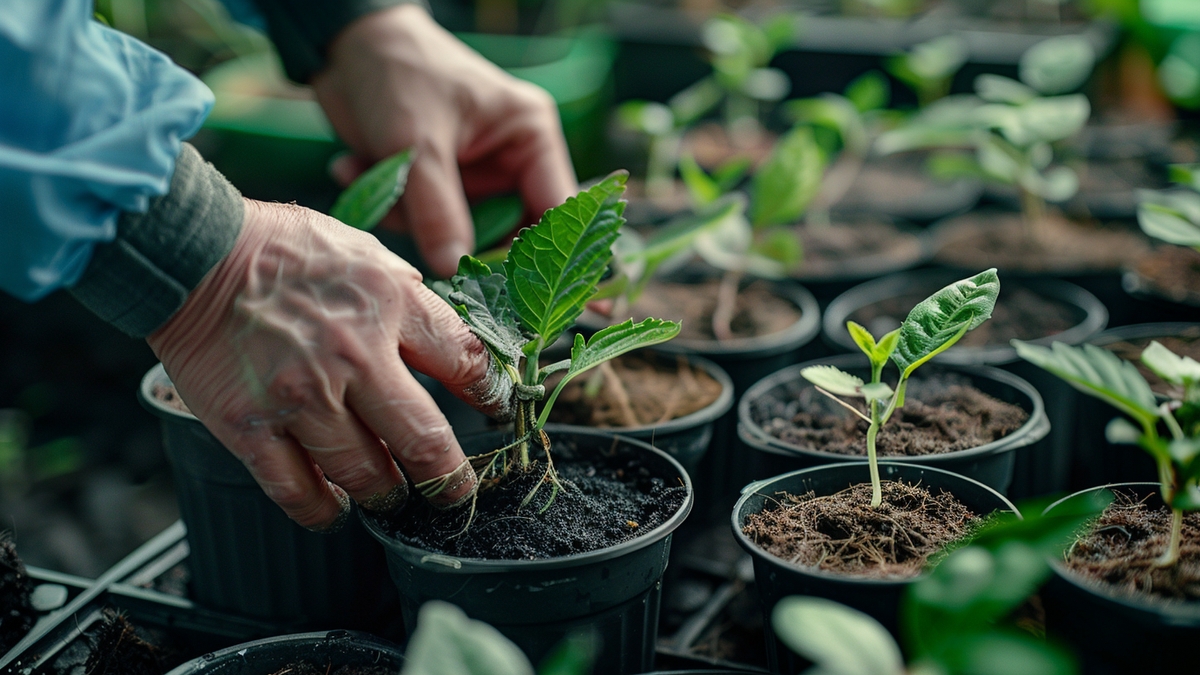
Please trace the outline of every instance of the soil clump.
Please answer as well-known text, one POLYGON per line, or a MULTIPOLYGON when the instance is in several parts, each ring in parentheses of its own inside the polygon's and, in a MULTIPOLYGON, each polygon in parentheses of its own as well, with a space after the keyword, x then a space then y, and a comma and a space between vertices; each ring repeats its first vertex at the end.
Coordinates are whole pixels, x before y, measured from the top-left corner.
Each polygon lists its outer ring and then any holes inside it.
MULTIPOLYGON (((1028 413, 1018 406, 998 400, 971 386, 966 378, 952 374, 913 378, 909 383, 905 403, 881 429, 877 439, 877 451, 881 457, 919 456, 952 452, 981 446, 1016 432, 1028 419, 1028 413)), ((768 395, 754 402, 751 412, 753 420, 770 435, 792 445, 824 452, 855 456, 865 456, 865 440, 868 424, 819 392, 805 382, 801 391, 785 398, 768 395)), ((865 414, 868 410, 862 400, 848 401, 865 414)))
POLYGON ((420 499, 397 515, 377 520, 385 531, 407 544, 438 553, 465 558, 504 560, 530 560, 552 558, 588 552, 625 542, 657 527, 675 514, 686 499, 686 490, 681 484, 669 485, 646 469, 633 454, 620 452, 587 460, 568 460, 574 450, 568 446, 563 453, 556 452, 556 467, 563 487, 543 513, 542 509, 551 498, 553 486, 543 481, 545 467, 541 461, 533 462, 527 471, 517 469, 501 481, 490 481, 479 489, 473 518, 467 506, 443 511, 420 499), (537 493, 528 504, 521 504, 537 486, 537 493))
MULTIPOLYGON (((637 322, 650 317, 682 322, 682 328, 677 340, 706 341, 715 342, 716 338, 712 330, 712 315, 716 308, 720 280, 716 278, 692 284, 676 282, 651 281, 632 309, 632 316, 637 322)), ((751 338, 782 332, 799 321, 801 312, 793 303, 772 293, 769 284, 756 280, 739 291, 735 312, 730 327, 735 338, 751 338)))
POLYGON ((1200 513, 1192 511, 1184 514, 1180 555, 1177 564, 1168 568, 1157 568, 1154 563, 1167 547, 1172 513, 1164 507, 1155 508, 1127 493, 1116 491, 1116 499, 1069 549, 1066 559, 1068 569, 1086 578, 1100 582, 1124 594, 1193 602, 1200 601, 1200 513))
POLYGON ((889 222, 874 219, 850 220, 835 218, 834 222, 826 226, 798 225, 792 229, 801 238, 804 254, 803 261, 794 277, 801 280, 815 280, 855 276, 867 274, 876 276, 882 272, 900 269, 914 265, 922 259, 924 252, 920 238, 909 232, 905 232, 889 222))
POLYGON ((1123 360, 1133 362, 1143 377, 1150 383, 1152 390, 1156 393, 1167 396, 1180 397, 1181 393, 1172 385, 1164 381, 1143 364, 1140 359, 1143 350, 1153 341, 1157 341, 1175 354, 1200 361, 1200 326, 1192 326, 1181 331, 1175 335, 1140 339, 1131 341, 1122 341, 1104 345, 1105 349, 1112 352, 1123 360))
POLYGON ((1200 252, 1182 246, 1159 246, 1138 261, 1135 268, 1136 272, 1151 291, 1171 301, 1196 305, 1200 305, 1200 252))
POLYGON ((884 579, 906 579, 919 575, 929 559, 944 549, 946 545, 971 533, 981 519, 951 494, 940 489, 936 494, 918 485, 897 481, 883 481, 883 503, 875 509, 870 506, 871 483, 856 484, 832 495, 818 497, 812 492, 801 495, 778 493, 778 505, 747 517, 742 532, 767 552, 787 562, 845 575, 884 579))
POLYGON ((1072 273, 1111 271, 1119 270, 1137 260, 1148 248, 1145 237, 1124 227, 1108 227, 1097 224, 1075 222, 1056 216, 1047 216, 1035 224, 1036 237, 1030 238, 1020 213, 994 212, 983 211, 959 216, 942 228, 936 260, 955 267, 974 269, 996 267, 1004 271, 1072 273))
POLYGON ((31 604, 31 596, 34 585, 16 551, 14 543, 8 533, 0 533, 0 654, 4 654, 21 640, 33 626, 36 621, 36 613, 31 604))
MULTIPOLYGON (((683 355, 672 357, 634 353, 623 355, 611 361, 611 370, 599 368, 574 380, 564 388, 549 418, 551 422, 601 428, 632 427, 663 423, 695 413, 717 400, 722 392, 722 385, 701 368, 691 366, 683 355), (588 391, 593 385, 593 377, 599 378, 599 390, 594 393, 588 391)), ((546 382, 546 389, 551 391, 563 375, 553 375, 546 382)))

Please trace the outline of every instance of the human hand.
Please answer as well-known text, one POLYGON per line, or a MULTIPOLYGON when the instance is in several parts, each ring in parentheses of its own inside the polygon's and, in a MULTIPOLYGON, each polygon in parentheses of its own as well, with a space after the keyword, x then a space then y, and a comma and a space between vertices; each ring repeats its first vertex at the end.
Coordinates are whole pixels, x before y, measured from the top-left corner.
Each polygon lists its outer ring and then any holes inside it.
POLYGON ((383 223, 390 230, 409 230, 435 275, 454 275, 461 256, 473 252, 474 234, 467 201, 509 192, 519 192, 524 199, 528 223, 578 191, 554 100, 542 89, 516 79, 481 57, 439 26, 422 7, 406 4, 368 14, 346 27, 330 45, 326 68, 311 79, 316 95, 339 136, 349 145, 354 154, 334 166, 335 178, 345 184, 375 162, 411 146, 417 150, 403 199, 383 223))
POLYGON ((449 475, 446 488, 431 501, 445 505, 463 499, 475 486, 475 476, 447 422, 428 393, 415 381, 405 364, 444 382, 454 394, 493 416, 505 417, 511 384, 493 368, 487 352, 449 305, 420 283, 420 273, 368 235, 306 208, 246 200, 244 226, 233 250, 194 289, 181 309, 148 340, 188 407, 225 446, 243 462, 266 493, 297 523, 315 530, 334 528, 348 513, 347 493, 369 511, 394 511, 408 497, 405 479, 394 460, 398 460, 415 483, 449 475))

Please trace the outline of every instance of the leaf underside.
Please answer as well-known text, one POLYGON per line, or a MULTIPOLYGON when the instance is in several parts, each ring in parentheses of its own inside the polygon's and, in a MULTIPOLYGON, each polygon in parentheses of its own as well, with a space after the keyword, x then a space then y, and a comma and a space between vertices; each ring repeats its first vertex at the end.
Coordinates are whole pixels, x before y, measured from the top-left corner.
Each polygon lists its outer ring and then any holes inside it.
POLYGON ((459 273, 451 279, 453 290, 449 299, 469 327, 501 363, 516 367, 522 355, 521 347, 527 340, 522 334, 515 311, 509 300, 504 275, 492 272, 485 263, 469 256, 464 256, 459 265, 459 273))
POLYGON ((1132 363, 1123 361, 1108 350, 1088 344, 1076 348, 1057 341, 1049 348, 1014 340, 1013 344, 1020 357, 1060 377, 1077 389, 1102 400, 1144 423, 1151 423, 1158 418, 1155 396, 1147 383, 1132 363))
POLYGON ((330 211, 332 217, 355 228, 369 231, 378 224, 403 194, 415 153, 409 148, 377 163, 356 179, 346 190, 341 193, 330 211))
POLYGON ((902 324, 897 345, 891 357, 903 373, 910 373, 913 369, 942 351, 949 342, 962 332, 964 324, 968 332, 991 317, 1000 288, 998 276, 994 267, 973 277, 950 284, 916 305, 902 324))
POLYGON ((772 613, 771 625, 778 637, 791 649, 814 663, 820 672, 844 675, 901 675, 904 671, 903 657, 894 639, 882 625, 865 613, 823 598, 791 596, 780 601, 772 613))
POLYGON ((632 350, 668 341, 678 335, 681 327, 679 323, 653 318, 648 318, 636 323, 631 319, 602 329, 585 341, 582 335, 576 335, 571 355, 571 364, 567 374, 569 378, 632 350))

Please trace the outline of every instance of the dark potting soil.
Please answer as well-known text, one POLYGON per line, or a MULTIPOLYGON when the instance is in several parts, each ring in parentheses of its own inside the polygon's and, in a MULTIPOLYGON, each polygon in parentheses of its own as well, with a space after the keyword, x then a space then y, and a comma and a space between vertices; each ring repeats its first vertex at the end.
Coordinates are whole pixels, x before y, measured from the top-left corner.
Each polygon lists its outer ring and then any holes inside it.
POLYGON ((335 669, 329 664, 316 665, 309 662, 297 662, 265 675, 396 675, 396 671, 390 668, 376 665, 368 666, 359 666, 347 665, 335 669))
POLYGON ((1028 237, 1021 213, 978 211, 957 217, 943 226, 936 260, 955 267, 971 269, 997 268, 1030 272, 1072 273, 1117 271, 1135 262, 1148 248, 1146 237, 1123 225, 1105 225, 1072 221, 1056 216, 1047 216, 1035 224, 1036 237, 1028 237))
POLYGON ((811 492, 802 495, 776 494, 777 505, 748 516, 742 530, 754 543, 772 555, 790 563, 851 576, 885 579, 903 579, 918 576, 929 559, 951 543, 968 535, 980 522, 979 517, 950 493, 940 490, 935 493, 919 485, 895 481, 883 481, 883 503, 875 509, 870 506, 871 483, 856 484, 832 495, 818 497, 811 492))
POLYGON ((14 543, 8 533, 0 533, 0 654, 4 654, 19 642, 33 626, 36 620, 36 613, 31 604, 31 596, 34 585, 16 551, 14 543))
MULTIPOLYGON (((716 308, 720 279, 712 279, 698 283, 651 281, 632 309, 633 318, 638 321, 651 317, 683 322, 678 340, 716 341, 712 327, 712 315, 716 308)), ((782 332, 800 320, 800 310, 791 302, 772 293, 769 284, 755 280, 739 292, 735 314, 731 322, 731 330, 735 338, 751 338, 782 332)))
MULTIPOLYGON (((1011 286, 1002 289, 991 318, 964 336, 952 349, 996 345, 1008 345, 1011 339, 1033 340, 1061 333, 1081 323, 1086 317, 1082 310, 1070 304, 1041 295, 1023 286, 1011 286)), ((928 294, 906 294, 879 301, 853 312, 849 318, 863 325, 878 336, 899 327, 912 307, 924 299, 928 294)))
POLYGON ((1184 329, 1175 335, 1140 339, 1129 341, 1122 341, 1104 345, 1104 348, 1112 352, 1122 359, 1133 362, 1141 374, 1150 384, 1152 389, 1158 394, 1180 398, 1183 394, 1172 385, 1164 381, 1146 367, 1140 360, 1142 352, 1152 341, 1156 341, 1177 355, 1184 356, 1200 361, 1200 326, 1193 326, 1184 329))
POLYGON ((1173 302, 1200 305, 1200 253, 1188 247, 1163 245, 1156 248, 1137 262, 1136 272, 1151 291, 1173 302))
POLYGON ((674 516, 687 496, 683 485, 668 485, 630 456, 620 453, 587 461, 558 459, 555 463, 563 487, 544 512, 539 513, 553 494, 550 484, 543 481, 546 465, 535 461, 527 471, 516 470, 503 480, 481 486, 469 526, 470 508, 464 507, 439 511, 423 500, 415 502, 396 516, 379 522, 387 532, 410 545, 455 557, 502 560, 535 560, 579 554, 619 544, 651 530, 674 516), (520 504, 537 485, 538 491, 526 506, 520 504))
MULTIPOLYGON (((877 439, 877 451, 884 457, 917 456, 952 452, 981 446, 1007 436, 1021 427, 1028 420, 1028 413, 1020 407, 996 399, 969 385, 967 378, 951 373, 910 379, 905 403, 881 430, 877 439)), ((782 392, 765 396, 754 402, 751 409, 752 419, 771 435, 790 444, 819 451, 856 456, 865 456, 868 424, 806 383, 796 396, 782 392)), ((866 414, 866 407, 860 402, 850 402, 866 414)))
POLYGON ((91 649, 83 668, 85 675, 160 675, 170 669, 178 659, 170 651, 158 645, 152 637, 143 633, 118 612, 106 610, 104 619, 92 630, 86 633, 91 649))
POLYGON ((1184 512, 1179 562, 1170 568, 1158 568, 1153 563, 1167 547, 1172 513, 1165 507, 1153 508, 1135 496, 1117 491, 1117 497, 1078 541, 1069 549, 1066 562, 1068 568, 1084 577, 1106 584, 1123 593, 1156 598, 1200 602, 1200 512, 1184 512))
POLYGON ((846 276, 884 269, 899 269, 919 261, 923 254, 921 241, 916 235, 902 230, 889 222, 880 220, 862 220, 846 221, 837 219, 827 226, 799 225, 792 230, 800 236, 803 245, 804 259, 795 277, 802 279, 819 279, 846 276))
MULTIPOLYGON (((684 356, 662 356, 650 354, 633 353, 623 355, 611 361, 611 372, 599 368, 570 382, 563 390, 549 418, 551 422, 603 428, 639 426, 662 423, 695 413, 716 401, 721 395, 723 386, 702 369, 691 366, 684 356), (592 384, 592 378, 599 378, 599 390, 590 395, 587 390, 592 384)), ((546 381, 546 389, 551 391, 563 375, 554 375, 546 381)))

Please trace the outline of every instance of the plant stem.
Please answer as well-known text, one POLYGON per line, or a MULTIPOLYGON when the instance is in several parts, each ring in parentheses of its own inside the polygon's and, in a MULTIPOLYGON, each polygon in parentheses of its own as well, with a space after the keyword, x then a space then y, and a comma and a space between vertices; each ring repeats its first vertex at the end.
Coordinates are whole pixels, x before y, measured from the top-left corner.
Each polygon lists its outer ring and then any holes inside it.
POLYGON ((1039 241, 1039 225, 1045 217, 1045 202, 1041 197, 1023 188, 1019 188, 1022 211, 1022 221, 1025 240, 1031 244, 1039 241))
POLYGON ((1182 509, 1172 509, 1172 523, 1169 543, 1167 548, 1163 555, 1155 561, 1155 566, 1160 568, 1171 567, 1178 561, 1182 532, 1182 525, 1183 513, 1182 509))
POLYGON ((517 404, 517 413, 514 423, 514 429, 516 437, 519 441, 518 454, 521 468, 526 468, 530 465, 529 448, 529 438, 525 438, 532 432, 533 427, 529 423, 529 408, 532 408, 534 402, 521 400, 517 404))
POLYGON ((876 439, 881 426, 881 418, 879 414, 879 404, 878 400, 872 400, 870 404, 871 412, 871 422, 867 432, 867 452, 872 488, 872 495, 871 504, 872 508, 878 507, 882 504, 881 483, 878 465, 876 447, 876 439))
POLYGON ((723 276, 718 289, 717 301, 712 318, 712 330, 718 341, 726 341, 734 338, 731 325, 736 311, 737 299, 742 272, 738 271, 727 271, 723 276))

